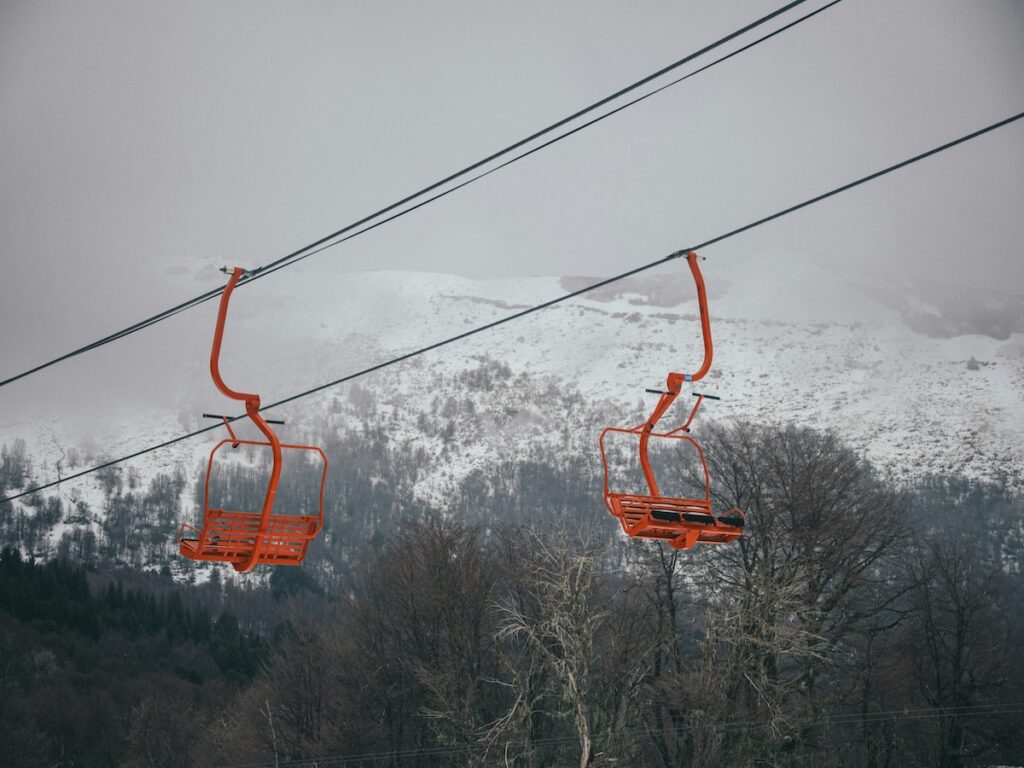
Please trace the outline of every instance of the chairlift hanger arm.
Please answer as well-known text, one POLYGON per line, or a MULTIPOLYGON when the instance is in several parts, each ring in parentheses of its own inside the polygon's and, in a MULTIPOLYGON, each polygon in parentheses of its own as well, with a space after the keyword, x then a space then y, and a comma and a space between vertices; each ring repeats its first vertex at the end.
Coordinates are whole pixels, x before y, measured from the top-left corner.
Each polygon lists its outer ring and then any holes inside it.
MULTIPOLYGON (((229 301, 235 287, 246 272, 243 268, 235 266, 231 271, 230 278, 221 296, 210 360, 211 375, 217 388, 228 398, 244 402, 246 414, 266 438, 272 450, 272 469, 258 525, 258 533, 250 555, 244 562, 235 565, 236 570, 243 572, 250 572, 259 561, 264 542, 263 536, 269 521, 281 473, 282 451, 280 439, 260 413, 260 399, 258 394, 239 392, 231 389, 224 383, 219 370, 219 361, 229 301)), ((232 431, 229 426, 234 441, 239 442, 232 431)), ((225 417, 225 425, 230 424, 225 417)))
POLYGON ((695 251, 690 251, 686 257, 697 291, 704 352, 703 361, 700 368, 694 373, 672 372, 668 374, 665 391, 651 390, 646 391, 660 394, 661 397, 643 428, 648 431, 652 430, 680 393, 684 384, 702 379, 710 369, 713 357, 713 347, 705 284, 698 264, 699 256, 695 251))
POLYGON ((690 251, 686 258, 694 280, 698 296, 699 310, 704 351, 704 357, 700 368, 693 374, 674 372, 670 373, 668 377, 666 387, 669 392, 679 393, 684 382, 695 382, 701 380, 708 372, 712 364, 713 354, 713 347, 705 284, 698 264, 699 256, 695 251, 690 251))
POLYGON ((242 267, 234 267, 220 300, 213 343, 211 351, 210 366, 211 374, 216 387, 228 398, 245 402, 248 410, 249 401, 255 401, 258 409, 259 398, 257 394, 239 392, 232 389, 226 385, 221 376, 219 366, 219 362, 230 297, 239 281, 246 273, 242 267))
MULTIPOLYGON (((682 390, 684 383, 702 379, 710 369, 713 356, 713 349, 705 284, 698 263, 698 254, 692 250, 686 257, 697 289, 704 353, 703 364, 694 374, 678 372, 669 373, 666 382, 666 389, 660 393, 659 400, 651 414, 641 428, 640 447, 640 461, 644 476, 652 495, 657 497, 660 493, 648 455, 648 445, 650 436, 657 424, 671 406, 682 390)), ((703 399, 700 396, 685 425, 679 429, 686 432, 703 399)))

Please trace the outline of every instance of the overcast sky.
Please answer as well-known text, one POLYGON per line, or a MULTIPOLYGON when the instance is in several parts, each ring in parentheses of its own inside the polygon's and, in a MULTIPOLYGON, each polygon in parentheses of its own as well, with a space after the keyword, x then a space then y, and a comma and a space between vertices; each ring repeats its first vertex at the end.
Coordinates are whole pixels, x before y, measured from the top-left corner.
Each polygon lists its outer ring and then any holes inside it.
MULTIPOLYGON (((0 379, 219 284, 168 278, 201 262, 258 266, 321 237, 687 54, 782 5, 781 0, 662 2, 563 1, 185 2, 0 0, 0 379)), ((1012 0, 845 0, 817 17, 718 67, 371 234, 325 252, 268 280, 291 281, 297 302, 309 262, 344 270, 413 269, 470 275, 609 274, 644 263, 1024 110, 1024 1, 1012 0)), ((708 257, 792 249, 817 254, 853 269, 948 278, 979 286, 1024 291, 1024 121, 708 251, 708 257)), ((60 366, 27 383, 0 390, 0 414, 37 386, 59 386, 60 366)))

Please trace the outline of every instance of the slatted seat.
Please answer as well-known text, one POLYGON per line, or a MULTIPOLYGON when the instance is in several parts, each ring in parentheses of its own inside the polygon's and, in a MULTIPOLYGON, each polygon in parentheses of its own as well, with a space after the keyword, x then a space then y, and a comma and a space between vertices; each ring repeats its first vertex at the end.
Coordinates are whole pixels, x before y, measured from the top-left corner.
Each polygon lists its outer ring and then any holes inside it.
MULTIPOLYGON (((235 446, 246 445, 273 448, 270 442, 241 440, 233 434, 230 438, 220 441, 211 452, 207 468, 204 492, 204 515, 201 529, 184 523, 178 533, 180 555, 191 559, 231 563, 236 569, 247 571, 258 565, 300 565, 311 542, 321 530, 323 522, 323 499, 327 468, 327 459, 320 447, 279 444, 280 456, 297 451, 314 454, 320 461, 319 511, 317 515, 276 513, 272 511, 265 512, 233 511, 213 506, 210 502, 210 487, 216 455, 227 445, 235 446)), ((283 458, 277 458, 278 466, 283 458)), ((276 479, 272 481, 276 491, 276 479)))
POLYGON ((299 565, 305 555, 310 542, 317 535, 320 525, 319 516, 273 514, 270 518, 263 534, 259 533, 261 513, 230 511, 214 508, 207 512, 204 532, 186 524, 179 533, 180 554, 191 559, 243 564, 251 558, 256 543, 262 536, 262 542, 256 564, 281 565, 299 565), (193 531, 197 538, 184 538, 185 531, 193 531))
POLYGON ((693 499, 618 493, 610 493, 607 498, 613 515, 617 516, 625 532, 631 536, 667 540, 674 548, 686 549, 697 543, 728 543, 740 537, 743 531, 743 518, 739 510, 734 508, 716 519, 711 510, 710 501, 702 499, 693 499))

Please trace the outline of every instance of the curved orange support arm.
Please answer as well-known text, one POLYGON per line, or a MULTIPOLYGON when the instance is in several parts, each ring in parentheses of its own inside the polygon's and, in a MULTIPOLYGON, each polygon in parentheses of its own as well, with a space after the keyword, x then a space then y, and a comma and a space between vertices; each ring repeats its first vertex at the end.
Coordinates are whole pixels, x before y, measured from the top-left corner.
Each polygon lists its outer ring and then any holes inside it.
POLYGON ((711 333, 706 291, 704 281, 698 263, 698 256, 696 252, 691 252, 686 256, 697 290, 704 351, 704 358, 701 367, 694 373, 687 378, 685 374, 676 374, 688 381, 697 381, 703 378, 709 371, 712 363, 713 353, 713 346, 711 333))
MULTIPOLYGON (((680 393, 684 383, 698 381, 708 373, 712 364, 713 348, 705 285, 698 263, 698 254, 692 251, 686 256, 697 290, 703 342, 704 346, 704 358, 701 367, 693 374, 674 372, 669 373, 666 383, 666 387, 650 416, 642 426, 640 441, 640 462, 647 483, 652 495, 659 496, 660 492, 648 457, 648 445, 651 432, 680 393)), ((688 426, 701 402, 702 397, 693 410, 685 426, 688 426)))
POLYGON ((211 375, 216 386, 226 397, 245 402, 253 400, 258 404, 260 399, 257 394, 242 393, 229 388, 222 379, 219 368, 219 360, 227 314, 230 298, 238 282, 245 275, 245 270, 235 266, 230 277, 220 300, 210 360, 211 375))
POLYGON ((281 442, 276 434, 259 413, 260 405, 260 395, 235 391, 227 386, 220 375, 219 360, 229 301, 233 290, 245 272, 241 267, 235 267, 220 300, 217 320, 211 353, 210 364, 211 375, 216 386, 226 397, 244 402, 247 415, 267 439, 272 449, 273 461, 271 476, 265 496, 258 530, 252 553, 246 562, 236 565, 236 570, 243 572, 251 571, 258 561, 264 542, 264 534, 268 525, 282 469, 282 455, 281 442))

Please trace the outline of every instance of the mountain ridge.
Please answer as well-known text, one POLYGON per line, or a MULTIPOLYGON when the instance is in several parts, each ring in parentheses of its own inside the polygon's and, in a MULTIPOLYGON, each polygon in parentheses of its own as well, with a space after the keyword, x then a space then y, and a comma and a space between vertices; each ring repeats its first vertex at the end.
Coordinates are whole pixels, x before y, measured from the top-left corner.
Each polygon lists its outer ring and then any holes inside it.
MULTIPOLYGON (((862 277, 838 274, 824 260, 804 255, 775 253, 740 261, 714 258, 702 263, 709 289, 716 362, 701 388, 723 397, 701 419, 803 425, 832 430, 898 483, 947 472, 1024 487, 1024 334, 1013 332, 1004 339, 975 333, 941 337, 922 332, 901 307, 876 296, 862 277)), ((637 424, 653 404, 642 390, 661 386, 667 372, 697 365, 702 355, 695 291, 684 263, 675 262, 639 278, 635 277, 382 371, 358 382, 376 403, 381 427, 402 440, 440 450, 439 443, 417 426, 417 417, 450 400, 457 434, 459 407, 494 411, 493 428, 459 436, 435 465, 435 475, 417 480, 415 494, 432 503, 442 503, 447 491, 470 473, 529 452, 536 441, 595 458, 600 426, 637 424), (492 364, 508 368, 507 380, 496 391, 468 395, 465 375, 492 364)), ((286 284, 262 281, 233 306, 222 364, 227 381, 270 381, 261 391, 265 403, 489 322, 574 288, 582 278, 543 277, 478 280, 439 273, 376 272, 321 274, 298 304, 284 292, 286 284), (337 301, 338 281, 355 300, 337 301)), ((171 438, 201 426, 200 413, 232 411, 208 382, 202 357, 182 373, 192 383, 169 405, 96 418, 91 445, 73 439, 78 427, 73 420, 7 422, 0 426, 0 444, 24 438, 37 482, 171 438), (78 453, 74 469, 67 454, 78 453)), ((324 428, 344 430, 359 422, 344 401, 350 385, 278 409, 287 420, 290 441, 324 428)), ((142 481, 160 474, 183 473, 192 484, 218 431, 131 461, 142 481)), ((94 475, 59 487, 46 494, 98 510, 103 504, 102 482, 94 475)), ((923 312, 934 305, 908 292, 903 301, 923 312)), ((183 502, 182 519, 195 519, 192 504, 183 502)))

